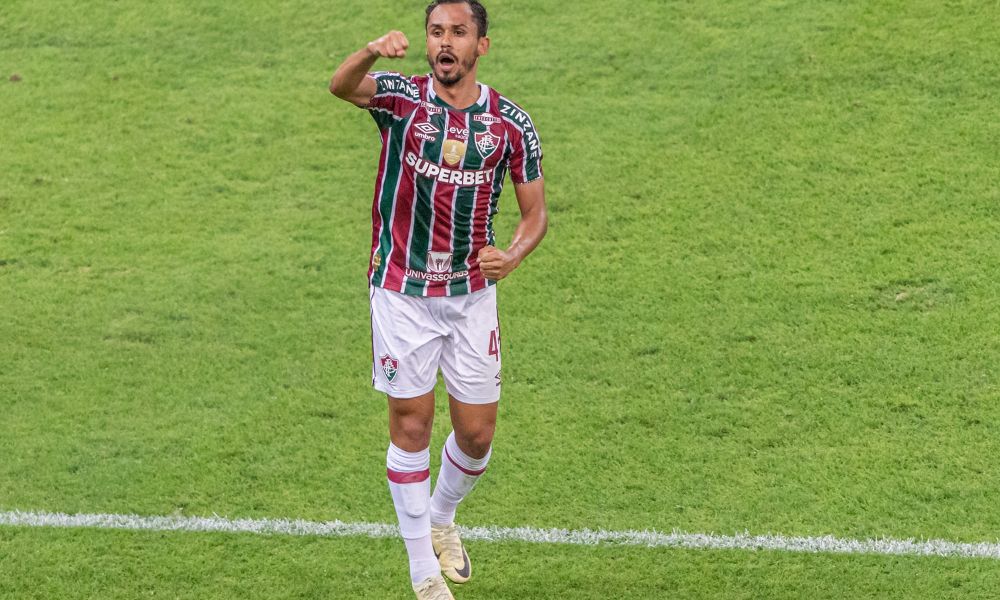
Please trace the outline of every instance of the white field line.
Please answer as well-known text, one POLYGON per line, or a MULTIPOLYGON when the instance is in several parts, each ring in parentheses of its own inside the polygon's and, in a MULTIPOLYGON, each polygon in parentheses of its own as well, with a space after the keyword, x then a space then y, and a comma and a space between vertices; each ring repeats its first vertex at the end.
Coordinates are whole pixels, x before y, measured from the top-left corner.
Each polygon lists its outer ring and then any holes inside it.
MULTIPOLYGON (((543 529, 528 527, 490 527, 459 527, 465 540, 491 542, 511 541, 548 544, 587 545, 614 545, 698 549, 768 550, 792 552, 924 556, 1000 559, 1000 542, 965 543, 942 540, 904 540, 887 538, 862 540, 837 538, 832 536, 812 537, 795 537, 780 535, 753 535, 748 533, 729 535, 676 532, 543 529)), ((303 536, 393 538, 399 536, 396 525, 377 523, 314 522, 302 520, 270 519, 230 519, 222 517, 144 516, 112 514, 69 514, 25 511, 0 512, 0 525, 28 527, 87 528, 160 531, 216 532, 303 536)))

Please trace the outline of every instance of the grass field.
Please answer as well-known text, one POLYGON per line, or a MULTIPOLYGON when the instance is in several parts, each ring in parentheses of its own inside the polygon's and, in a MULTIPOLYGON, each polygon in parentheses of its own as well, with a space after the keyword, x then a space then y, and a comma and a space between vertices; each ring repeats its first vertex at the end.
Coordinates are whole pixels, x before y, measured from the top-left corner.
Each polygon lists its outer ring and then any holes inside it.
MULTIPOLYGON (((506 382, 491 469, 458 513, 464 525, 640 529, 996 541, 1000 527, 1000 279, 1000 125, 997 3, 980 1, 744 2, 495 0, 491 2, 493 49, 480 65, 480 78, 528 108, 542 136, 551 222, 549 237, 500 289, 506 382)), ((0 510, 394 521, 384 477, 385 401, 371 389, 366 270, 378 139, 371 118, 328 95, 327 79, 342 58, 388 29, 402 29, 418 50, 392 68, 422 72, 422 1, 262 2, 4 0, 0 19, 0 510)), ((400 541, 0 527, 0 598, 410 598, 404 551, 400 541)), ((470 546, 477 573, 458 598, 992 598, 1000 587, 998 563, 986 560, 480 543, 470 546)), ((509 188, 497 226, 499 240, 509 239, 518 214, 509 188)), ((432 456, 449 430, 442 402, 432 456)))

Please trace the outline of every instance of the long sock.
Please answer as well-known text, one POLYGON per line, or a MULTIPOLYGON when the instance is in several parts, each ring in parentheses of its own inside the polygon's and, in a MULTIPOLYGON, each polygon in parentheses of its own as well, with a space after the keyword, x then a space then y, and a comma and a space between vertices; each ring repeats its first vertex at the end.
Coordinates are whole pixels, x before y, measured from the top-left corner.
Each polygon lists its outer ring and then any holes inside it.
POLYGON ((492 451, 492 447, 484 457, 477 459, 467 456, 457 445, 453 431, 446 440, 442 453, 441 467, 430 504, 430 522, 436 525, 446 525, 454 522, 457 506, 472 489, 482 473, 486 470, 492 451))
POLYGON ((411 581, 418 584, 425 579, 440 574, 440 567, 433 550, 430 535, 429 499, 430 493, 430 459, 429 448, 413 453, 405 451, 390 443, 386 458, 388 483, 399 522, 400 531, 405 543, 409 559, 411 581))

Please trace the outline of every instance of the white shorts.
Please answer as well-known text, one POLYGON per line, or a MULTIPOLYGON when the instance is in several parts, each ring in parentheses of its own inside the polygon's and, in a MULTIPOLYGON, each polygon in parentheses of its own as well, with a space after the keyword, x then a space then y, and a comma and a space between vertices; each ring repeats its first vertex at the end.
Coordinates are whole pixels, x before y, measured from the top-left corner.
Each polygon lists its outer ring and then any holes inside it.
POLYGON ((458 401, 475 404, 493 403, 499 400, 501 388, 500 332, 496 304, 496 287, 492 286, 470 294, 448 297, 425 297, 408 295, 378 287, 370 289, 373 351, 373 387, 395 398, 409 398, 422 395, 433 390, 436 384, 438 368, 442 372, 448 393, 458 401))

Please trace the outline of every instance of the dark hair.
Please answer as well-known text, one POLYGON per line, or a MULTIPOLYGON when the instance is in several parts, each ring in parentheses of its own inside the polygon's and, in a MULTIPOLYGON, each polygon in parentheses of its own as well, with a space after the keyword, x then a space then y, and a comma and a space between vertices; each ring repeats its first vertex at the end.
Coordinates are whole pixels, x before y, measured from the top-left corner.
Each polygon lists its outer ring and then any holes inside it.
POLYGON ((439 6, 445 4, 453 4, 464 3, 469 5, 473 14, 473 19, 477 26, 479 38, 487 35, 488 27, 488 15, 485 7, 477 0, 435 0, 426 7, 425 26, 425 30, 429 22, 430 13, 439 6))

